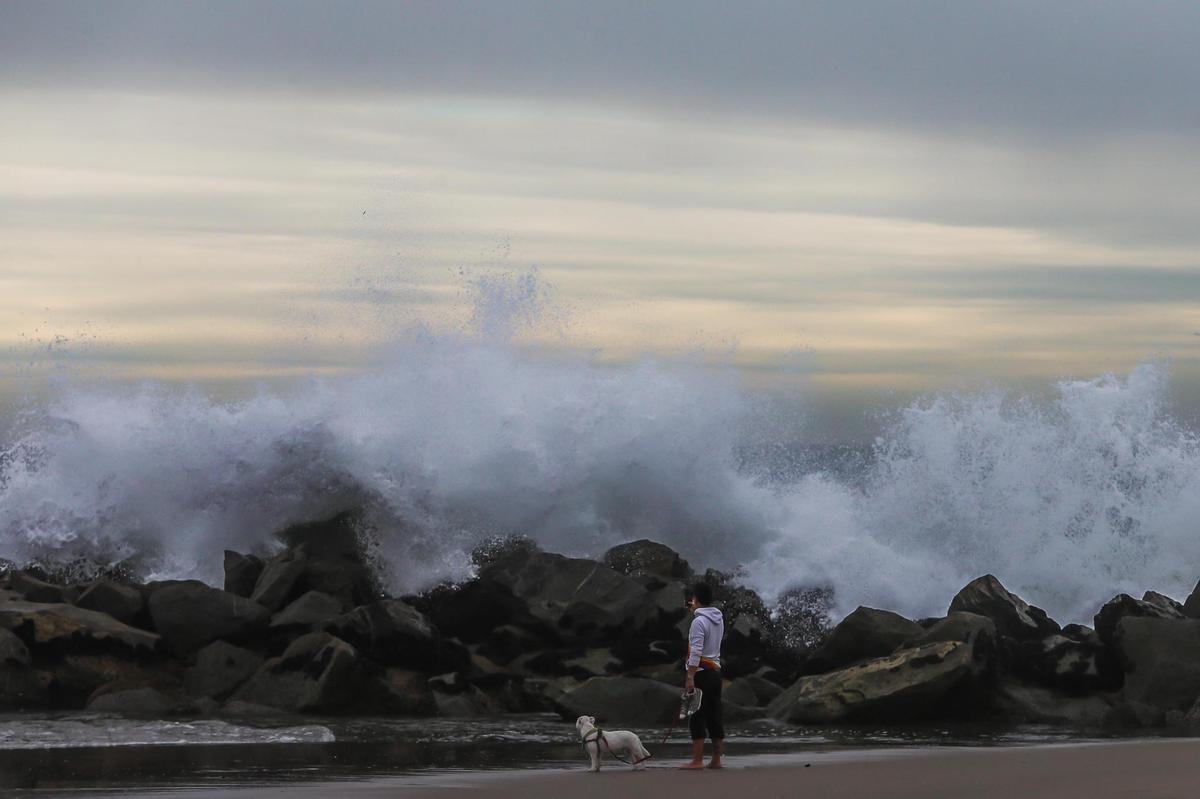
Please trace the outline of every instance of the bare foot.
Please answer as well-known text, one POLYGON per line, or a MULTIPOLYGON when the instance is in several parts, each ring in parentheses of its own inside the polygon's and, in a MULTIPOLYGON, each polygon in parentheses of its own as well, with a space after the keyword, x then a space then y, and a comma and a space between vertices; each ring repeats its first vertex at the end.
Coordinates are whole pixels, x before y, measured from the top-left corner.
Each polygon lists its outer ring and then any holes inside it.
POLYGON ((682 770, 699 770, 705 768, 703 762, 690 762, 678 767, 682 770))
POLYGON ((724 768, 723 763, 718 760, 713 760, 708 764, 707 768, 712 769, 720 769, 724 768))

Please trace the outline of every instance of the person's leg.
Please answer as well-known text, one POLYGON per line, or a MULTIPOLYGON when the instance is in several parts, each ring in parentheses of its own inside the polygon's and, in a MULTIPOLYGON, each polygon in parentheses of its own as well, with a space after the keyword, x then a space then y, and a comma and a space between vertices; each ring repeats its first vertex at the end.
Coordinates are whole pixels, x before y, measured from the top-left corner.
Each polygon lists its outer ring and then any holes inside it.
POLYGON ((709 678, 705 680, 705 695, 704 693, 707 731, 713 742, 713 753, 709 763, 709 768, 723 768, 723 746, 725 734, 723 726, 722 699, 722 675, 718 672, 707 672, 709 678))

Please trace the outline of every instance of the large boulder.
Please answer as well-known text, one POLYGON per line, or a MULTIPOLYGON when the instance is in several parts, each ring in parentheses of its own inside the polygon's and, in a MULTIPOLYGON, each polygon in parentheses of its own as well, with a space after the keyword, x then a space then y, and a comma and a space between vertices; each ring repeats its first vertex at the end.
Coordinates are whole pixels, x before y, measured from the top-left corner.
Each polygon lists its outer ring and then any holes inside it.
POLYGON ((1183 612, 1186 617, 1191 618, 1200 618, 1200 582, 1198 582, 1183 604, 1183 612))
POLYGON ((1125 671, 1124 698, 1137 719, 1145 724, 1159 724, 1170 713, 1187 713, 1200 695, 1200 620, 1183 620, 1127 616, 1118 622, 1114 635, 1114 648, 1125 671))
POLYGON ((989 574, 976 579, 963 588, 952 600, 948 613, 963 612, 975 613, 992 619, 1001 635, 1017 639, 1038 638, 1059 632, 1060 626, 1041 609, 1030 605, 1018 596, 1008 591, 995 576, 989 574))
POLYGON ((264 658, 251 651, 219 640, 211 643, 197 653, 195 664, 184 674, 184 686, 189 696, 208 697, 220 700, 226 697, 247 680, 261 667, 264 658))
POLYGON ((171 650, 182 656, 189 656, 207 644, 220 639, 235 642, 255 639, 266 629, 271 615, 269 610, 256 602, 196 581, 184 581, 161 585, 151 592, 148 604, 151 617, 155 627, 171 650))
POLYGON ((368 604, 383 596, 365 553, 363 535, 357 518, 351 513, 344 513, 327 520, 291 526, 278 535, 292 548, 304 547, 307 554, 303 575, 299 583, 299 592, 313 590, 338 597, 348 608, 368 604))
POLYGON ((951 613, 928 626, 921 629, 921 633, 903 643, 904 648, 918 647, 931 643, 949 641, 960 641, 972 643, 976 648, 991 651, 994 647, 996 635, 996 626, 992 620, 979 614, 959 611, 951 613))
POLYGON ((31 663, 31 657, 28 649, 18 637, 7 629, 0 629, 0 666, 18 666, 29 667, 31 663))
POLYGON ((75 606, 107 614, 126 624, 132 624, 142 610, 144 602, 141 592, 135 587, 121 584, 100 577, 89 584, 74 602, 75 606))
POLYGON ((50 672, 36 670, 24 665, 0 664, 0 711, 43 708, 51 704, 53 676, 50 672))
POLYGON ((249 599, 273 611, 278 611, 303 592, 298 584, 306 572, 308 553, 305 544, 296 548, 285 550, 266 562, 249 599))
POLYGON ((1162 608, 1172 613, 1177 613, 1186 616, 1184 605, 1178 601, 1170 597, 1155 591, 1149 590, 1143 593, 1142 601, 1162 608))
POLYGON ((837 625, 824 642, 805 663, 803 669, 806 674, 816 674, 840 668, 860 660, 884 656, 894 651, 906 641, 922 634, 924 630, 920 625, 896 613, 860 606, 837 625))
POLYGON ((433 692, 438 715, 453 718, 471 718, 493 716, 500 714, 503 709, 493 698, 480 688, 473 686, 467 686, 463 691, 454 693, 433 692))
POLYGON ((428 716, 436 714, 438 707, 425 675, 415 671, 401 669, 387 668, 367 686, 368 696, 364 698, 364 704, 376 711, 406 716, 428 716))
POLYGON ((442 638, 428 619, 414 607, 400 600, 381 600, 355 609, 325 622, 323 628, 356 647, 383 665, 414 669, 430 673, 437 673, 457 670, 466 666, 469 655, 460 643, 442 638))
POLYGON ((977 688, 977 682, 989 669, 970 643, 949 641, 928 644, 825 674, 802 677, 769 705, 768 712, 774 718, 793 723, 836 723, 848 721, 910 719, 951 715, 970 708, 970 704, 959 701, 977 688))
POLYGON ((525 629, 514 625, 501 625, 492 630, 485 642, 479 646, 478 651, 497 663, 506 664, 523 655, 539 651, 543 648, 544 644, 539 638, 525 629))
POLYGON ((356 649, 346 642, 325 632, 315 632, 295 639, 280 657, 267 660, 251 678, 234 693, 232 700, 271 707, 292 712, 315 712, 337 714, 353 712, 360 707, 358 701, 364 684, 364 665, 356 649))
POLYGON ((486 576, 459 585, 439 587, 428 594, 422 606, 435 626, 445 634, 456 637, 468 643, 478 643, 490 639, 498 628, 504 626, 520 628, 536 640, 553 643, 560 638, 554 627, 531 614, 526 600, 517 597, 509 586, 486 576))
POLYGON ((1031 684, 1010 678, 1000 680, 995 690, 993 709, 994 714, 1008 722, 1032 724, 1049 724, 1070 727, 1074 729, 1097 729, 1107 727, 1114 719, 1115 695, 1102 693, 1079 696, 1064 693, 1044 686, 1031 684))
POLYGON ((584 617, 582 607, 601 611, 595 625, 600 629, 628 632, 629 623, 650 603, 650 592, 637 581, 593 561, 540 552, 531 552, 526 557, 501 559, 485 567, 480 575, 506 585, 515 596, 526 600, 535 616, 558 626, 569 608, 568 624, 583 628, 576 620, 584 617))
POLYGON ((1026 680, 1054 688, 1069 694, 1079 695, 1097 691, 1111 691, 1120 688, 1123 678, 1122 671, 1110 647, 1106 646, 1094 631, 1080 625, 1068 625, 1061 633, 1048 636, 1040 640, 1010 641, 1004 652, 1005 662, 1009 669, 1026 680))
POLYGON ((232 550, 224 550, 224 590, 239 596, 250 598, 264 567, 263 559, 251 554, 242 554, 232 550))
POLYGON ((161 718, 178 711, 176 703, 161 691, 151 687, 141 687, 103 693, 90 701, 87 707, 89 711, 130 717, 153 718, 161 718))
POLYGON ((7 630, 0 629, 0 710, 16 709, 46 704, 46 691, 47 683, 31 666, 31 656, 23 642, 15 635, 7 630))
POLYGON ((328 594, 317 591, 308 591, 273 616, 269 626, 273 630, 314 630, 327 621, 342 614, 345 609, 341 600, 328 594))
POLYGON ((62 587, 42 580, 24 571, 14 571, 9 578, 9 588, 27 601, 32 602, 52 604, 65 602, 66 600, 62 587))
POLYGON ((1115 631, 1121 619, 1128 618, 1185 619, 1183 612, 1165 603, 1135 599, 1127 594, 1121 593, 1104 605, 1094 618, 1094 628, 1101 641, 1110 646, 1114 644, 1115 631))
POLYGON ((777 698, 783 692, 783 688, 757 675, 748 675, 736 679, 723 689, 722 696, 723 701, 749 708, 762 707, 768 705, 777 698))
POLYGON ((178 666, 171 661, 132 659, 121 654, 107 653, 86 654, 67 654, 54 666, 51 687, 56 705, 69 708, 81 708, 101 692, 149 687, 172 692, 179 685, 178 666))
POLYGON ((554 699, 554 707, 563 719, 573 721, 581 715, 594 715, 599 723, 612 725, 647 726, 669 723, 679 711, 679 689, 654 680, 637 677, 610 677, 592 677, 578 687, 554 699))
POLYGON ((692 570, 689 564, 676 552, 663 544, 644 539, 613 546, 603 554, 603 565, 621 574, 629 576, 651 575, 668 580, 688 580, 692 575, 692 570))
POLYGON ((52 653, 113 651, 133 655, 149 655, 157 649, 160 639, 158 635, 126 625, 105 614, 65 604, 48 604, 19 601, 0 602, 0 628, 12 631, 34 650, 52 653))

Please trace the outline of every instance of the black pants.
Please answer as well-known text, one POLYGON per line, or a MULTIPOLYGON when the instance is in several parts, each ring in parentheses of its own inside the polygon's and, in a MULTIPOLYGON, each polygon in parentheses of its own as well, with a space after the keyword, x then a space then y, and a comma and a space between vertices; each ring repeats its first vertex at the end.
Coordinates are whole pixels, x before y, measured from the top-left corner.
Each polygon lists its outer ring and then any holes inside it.
POLYGON ((718 740, 724 739, 725 735, 722 719, 721 696, 722 683, 721 672, 703 669, 695 673, 694 685, 703 692, 700 710, 690 717, 689 723, 692 740, 701 740, 707 738, 718 740))

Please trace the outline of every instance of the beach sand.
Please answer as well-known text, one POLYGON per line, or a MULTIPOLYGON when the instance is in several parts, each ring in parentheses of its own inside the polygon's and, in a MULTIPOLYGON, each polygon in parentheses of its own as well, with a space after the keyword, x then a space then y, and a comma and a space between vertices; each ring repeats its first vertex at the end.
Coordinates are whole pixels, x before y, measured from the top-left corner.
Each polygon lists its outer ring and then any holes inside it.
POLYGON ((437 773, 375 779, 361 782, 322 782, 221 789, 176 790, 135 794, 141 799, 267 799, 310 799, 345 796, 354 799, 393 797, 429 798, 454 796, 596 799, 684 796, 694 799, 787 797, 925 799, 964 797, 975 799, 1106 797, 1192 799, 1200 795, 1200 740, 1168 740, 1017 747, 854 750, 822 754, 731 758, 723 771, 681 772, 665 761, 639 772, 611 763, 598 774, 586 773, 582 761, 578 770, 437 773))

